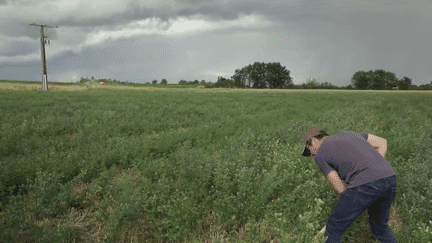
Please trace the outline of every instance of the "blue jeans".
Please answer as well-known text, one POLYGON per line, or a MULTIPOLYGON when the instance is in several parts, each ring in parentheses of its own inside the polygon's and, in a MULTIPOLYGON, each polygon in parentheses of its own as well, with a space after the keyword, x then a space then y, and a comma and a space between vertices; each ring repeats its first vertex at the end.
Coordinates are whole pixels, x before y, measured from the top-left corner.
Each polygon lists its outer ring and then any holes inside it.
POLYGON ((390 207, 396 196, 396 176, 392 176, 381 179, 349 189, 343 192, 333 212, 328 219, 326 226, 326 231, 327 243, 341 242, 342 235, 347 228, 367 209, 368 211, 370 228, 372 233, 383 243, 392 242, 398 242, 388 224, 390 213, 390 207))

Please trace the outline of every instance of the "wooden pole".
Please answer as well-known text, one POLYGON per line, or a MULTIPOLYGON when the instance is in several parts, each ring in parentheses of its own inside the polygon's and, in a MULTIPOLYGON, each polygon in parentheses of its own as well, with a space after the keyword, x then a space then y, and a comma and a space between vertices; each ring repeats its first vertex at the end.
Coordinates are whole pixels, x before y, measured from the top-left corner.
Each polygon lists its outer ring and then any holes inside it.
POLYGON ((40 29, 41 35, 41 53, 42 71, 42 88, 44 91, 48 91, 48 85, 47 70, 46 66, 45 47, 45 38, 46 36, 44 34, 44 27, 57 28, 57 26, 54 27, 45 25, 36 25, 34 22, 33 24, 29 24, 29 25, 40 26, 41 30, 40 29))
POLYGON ((45 47, 45 41, 44 30, 43 26, 40 26, 41 32, 41 46, 42 70, 42 86, 44 91, 46 91, 48 90, 48 86, 47 73, 46 66, 45 47))

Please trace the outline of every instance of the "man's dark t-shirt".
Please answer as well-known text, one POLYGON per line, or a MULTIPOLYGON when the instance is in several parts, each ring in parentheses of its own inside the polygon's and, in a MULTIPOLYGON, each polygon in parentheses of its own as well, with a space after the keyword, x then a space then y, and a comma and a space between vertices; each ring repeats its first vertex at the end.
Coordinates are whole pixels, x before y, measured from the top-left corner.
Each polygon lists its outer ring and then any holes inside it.
POLYGON ((337 172, 340 178, 348 185, 347 188, 352 188, 380 179, 395 175, 395 172, 387 160, 380 155, 367 140, 368 136, 368 133, 358 133, 351 131, 344 131, 335 135, 329 136, 322 144, 315 157, 315 160, 319 168, 326 177, 333 169, 337 172))

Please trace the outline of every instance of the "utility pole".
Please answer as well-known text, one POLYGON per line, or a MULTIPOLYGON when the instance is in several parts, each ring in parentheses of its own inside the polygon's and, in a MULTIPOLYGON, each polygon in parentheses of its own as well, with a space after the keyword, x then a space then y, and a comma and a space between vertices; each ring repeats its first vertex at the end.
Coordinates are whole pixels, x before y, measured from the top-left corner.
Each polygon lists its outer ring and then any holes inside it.
MULTIPOLYGON (((45 44, 47 43, 47 40, 44 38, 48 36, 45 36, 44 33, 44 27, 55 28, 59 28, 56 26, 54 27, 46 25, 36 25, 34 22, 33 24, 29 24, 29 25, 40 26, 41 36, 41 51, 42 69, 42 87, 44 91, 47 91, 48 89, 47 70, 46 67, 45 48, 45 44)), ((49 40, 48 43, 49 44, 50 44, 49 40)))

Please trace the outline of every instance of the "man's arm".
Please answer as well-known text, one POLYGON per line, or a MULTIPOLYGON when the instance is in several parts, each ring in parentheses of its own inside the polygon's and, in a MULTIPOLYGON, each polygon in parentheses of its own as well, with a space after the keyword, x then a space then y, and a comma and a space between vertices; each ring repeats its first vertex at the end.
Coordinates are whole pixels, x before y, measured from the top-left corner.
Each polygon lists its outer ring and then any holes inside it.
POLYGON ((331 183, 333 188, 340 194, 345 190, 345 186, 343 182, 340 178, 336 171, 334 170, 332 170, 327 176, 328 182, 330 182, 331 183))
POLYGON ((368 136, 367 140, 371 145, 372 146, 384 157, 387 149, 387 143, 386 139, 385 139, 381 137, 376 136, 372 134, 368 134, 368 136))

